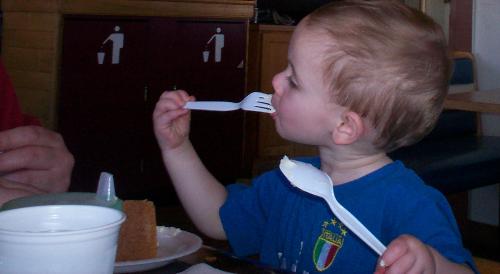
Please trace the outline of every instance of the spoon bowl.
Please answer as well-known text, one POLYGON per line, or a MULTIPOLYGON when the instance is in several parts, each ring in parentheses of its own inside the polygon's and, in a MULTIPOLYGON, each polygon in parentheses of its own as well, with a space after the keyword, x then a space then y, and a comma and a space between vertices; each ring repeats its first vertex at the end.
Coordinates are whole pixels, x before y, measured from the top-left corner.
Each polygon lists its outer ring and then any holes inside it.
POLYGON ((286 156, 284 156, 279 165, 280 169, 292 185, 306 192, 324 199, 327 203, 331 210, 338 219, 373 250, 380 256, 387 249, 362 223, 338 202, 335 197, 332 180, 328 175, 310 164, 301 162, 299 161, 291 160, 286 156))

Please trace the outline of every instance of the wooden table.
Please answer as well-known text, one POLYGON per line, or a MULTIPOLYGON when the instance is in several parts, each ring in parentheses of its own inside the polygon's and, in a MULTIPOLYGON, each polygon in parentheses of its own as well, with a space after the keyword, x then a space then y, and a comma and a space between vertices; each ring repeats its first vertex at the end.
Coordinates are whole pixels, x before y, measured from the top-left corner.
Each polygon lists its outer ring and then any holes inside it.
POLYGON ((194 253, 178 259, 166 265, 159 268, 133 273, 134 274, 176 274, 196 264, 206 264, 217 270, 234 273, 243 274, 253 274, 257 273, 262 274, 275 274, 284 273, 282 271, 263 265, 256 260, 247 258, 237 257, 224 250, 207 246, 201 246, 203 247, 194 253))
POLYGON ((227 241, 213 240, 203 235, 194 225, 182 207, 180 205, 176 206, 162 207, 156 207, 156 212, 158 225, 170 226, 177 227, 195 234, 201 237, 203 241, 203 246, 197 251, 192 254, 179 258, 167 265, 159 268, 138 272, 132 274, 174 274, 180 272, 193 265, 201 263, 205 263, 219 270, 241 274, 252 274, 256 273, 263 274, 274 274, 281 273, 280 271, 263 265, 257 261, 257 258, 242 258, 232 255, 229 251, 230 249, 227 241))
POLYGON ((481 113, 493 113, 500 114, 500 88, 499 90, 483 91, 475 91, 459 93, 451 94, 448 95, 445 101, 444 106, 445 109, 453 109, 458 110, 471 111, 481 113))

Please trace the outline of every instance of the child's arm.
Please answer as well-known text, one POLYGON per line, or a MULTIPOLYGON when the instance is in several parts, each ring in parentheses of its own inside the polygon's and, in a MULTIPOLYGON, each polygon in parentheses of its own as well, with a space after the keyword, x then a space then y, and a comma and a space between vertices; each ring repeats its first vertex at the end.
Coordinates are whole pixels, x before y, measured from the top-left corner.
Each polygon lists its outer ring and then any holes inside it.
POLYGON ((194 100, 184 91, 163 92, 156 106, 153 114, 153 118, 155 134, 161 150, 165 166, 170 176, 178 196, 187 212, 200 231, 213 238, 220 239, 226 239, 219 215, 219 210, 226 198, 227 193, 224 186, 214 178, 201 161, 188 138, 189 134, 189 127, 190 119, 189 110, 182 108, 187 101, 194 100))
POLYGON ((388 274, 393 273, 452 273, 456 274, 467 273, 473 273, 471 269, 467 266, 454 263, 445 258, 437 251, 431 247, 423 243, 415 237, 408 235, 402 235, 391 242, 384 253, 381 258, 385 267, 377 266, 375 273, 379 274, 384 273, 388 274))

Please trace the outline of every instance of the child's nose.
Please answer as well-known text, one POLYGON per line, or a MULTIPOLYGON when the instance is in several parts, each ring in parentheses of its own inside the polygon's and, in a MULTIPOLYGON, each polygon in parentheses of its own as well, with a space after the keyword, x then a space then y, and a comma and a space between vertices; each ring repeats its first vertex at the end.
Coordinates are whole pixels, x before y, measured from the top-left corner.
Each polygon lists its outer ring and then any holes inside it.
POLYGON ((275 92, 275 94, 279 96, 283 94, 283 81, 282 72, 279 73, 275 75, 274 76, 272 80, 272 85, 275 92))

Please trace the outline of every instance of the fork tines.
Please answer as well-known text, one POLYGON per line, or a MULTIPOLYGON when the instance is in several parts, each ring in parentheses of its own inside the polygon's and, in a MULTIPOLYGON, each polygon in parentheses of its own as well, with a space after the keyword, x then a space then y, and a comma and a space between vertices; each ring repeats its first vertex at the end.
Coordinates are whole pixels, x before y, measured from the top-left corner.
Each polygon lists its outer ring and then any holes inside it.
POLYGON ((261 92, 255 91, 257 92, 253 92, 253 94, 258 95, 257 99, 252 107, 252 110, 262 112, 268 113, 272 113, 276 111, 275 110, 271 104, 272 94, 269 94, 261 92))
POLYGON ((259 103, 259 105, 255 105, 254 107, 271 112, 273 112, 275 111, 270 102, 270 98, 271 96, 266 97, 262 96, 259 96, 257 103, 259 103))

